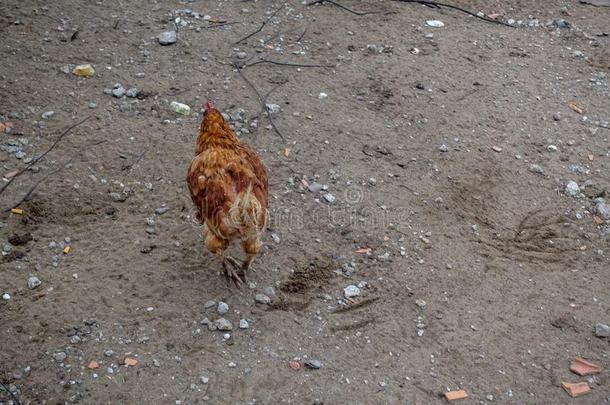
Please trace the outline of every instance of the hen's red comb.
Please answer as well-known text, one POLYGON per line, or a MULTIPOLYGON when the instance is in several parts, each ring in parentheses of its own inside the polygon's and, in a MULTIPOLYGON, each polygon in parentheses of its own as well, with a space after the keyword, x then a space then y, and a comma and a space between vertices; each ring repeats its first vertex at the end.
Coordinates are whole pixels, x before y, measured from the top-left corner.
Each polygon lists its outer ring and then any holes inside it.
POLYGON ((209 110, 213 108, 211 103, 210 100, 206 100, 205 106, 206 110, 209 110))

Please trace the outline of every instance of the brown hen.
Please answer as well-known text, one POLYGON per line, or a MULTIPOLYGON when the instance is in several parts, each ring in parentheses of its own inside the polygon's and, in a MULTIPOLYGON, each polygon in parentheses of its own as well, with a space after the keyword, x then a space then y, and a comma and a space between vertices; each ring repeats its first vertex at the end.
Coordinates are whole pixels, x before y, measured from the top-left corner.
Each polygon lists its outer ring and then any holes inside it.
POLYGON ((220 258, 226 277, 238 286, 246 279, 246 274, 254 257, 262 249, 261 237, 265 228, 268 199, 268 183, 266 169, 255 152, 246 146, 241 144, 224 120, 220 112, 211 106, 208 100, 196 144, 195 156, 191 163, 187 176, 187 182, 193 202, 197 209, 197 218, 204 226, 203 232, 206 248, 220 258), (225 251, 231 242, 236 239, 241 240, 241 245, 247 256, 242 265, 233 258, 225 255, 225 251), (239 275, 235 270, 241 270, 243 279, 239 275))

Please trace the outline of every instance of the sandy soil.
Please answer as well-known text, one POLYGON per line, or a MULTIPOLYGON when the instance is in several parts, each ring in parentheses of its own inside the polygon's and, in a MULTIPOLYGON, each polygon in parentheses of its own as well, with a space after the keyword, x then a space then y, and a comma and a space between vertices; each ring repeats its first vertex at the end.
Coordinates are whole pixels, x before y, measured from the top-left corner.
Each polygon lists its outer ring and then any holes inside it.
MULTIPOLYGON (((3 212, 0 222, 0 293, 11 297, 0 301, 0 379, 22 403, 323 404, 441 404, 446 390, 465 389, 469 396, 462 404, 600 404, 610 401, 610 342, 594 335, 595 323, 610 324, 609 219, 603 217, 603 195, 610 185, 610 91, 610 10, 568 1, 455 1, 466 9, 524 22, 515 28, 478 20, 458 11, 385 1, 341 1, 346 7, 378 14, 356 15, 331 4, 306 7, 302 1, 170 1, 39 2, 7 0, 0 3, 0 122, 13 124, 0 138, 3 184, 30 160, 44 152, 65 129, 88 116, 92 117, 72 130, 52 151, 0 194, 1 209, 12 208, 37 181, 41 183, 20 207, 24 215, 3 212), (206 97, 230 115, 241 139, 256 149, 268 168, 270 180, 270 220, 263 253, 256 259, 250 288, 230 288, 220 274, 220 264, 203 246, 184 179, 192 155, 201 110, 206 97), (272 127, 256 94, 232 65, 262 60, 332 67, 298 67, 259 63, 240 70, 269 103, 280 105, 272 127), (228 340, 201 321, 221 318, 215 308, 203 308, 208 300, 226 301, 234 328, 228 340), (569 372, 569 363, 577 355, 602 365, 602 374, 584 378, 569 372), (561 388, 561 382, 588 381, 592 392, 575 401, 561 388), (137 98, 108 95, 115 83, 140 91, 137 98), (177 43, 161 47, 157 35, 178 26, 177 43), (69 72, 76 64, 91 63, 96 73, 84 79, 69 72), (191 105, 194 113, 184 118, 169 109, 171 100, 191 105), (271 305, 255 303, 255 295, 275 287, 271 305), (360 295, 346 301, 344 287, 361 284, 360 295), (584 195, 569 196, 564 189, 575 180, 584 195), (304 184, 322 184, 328 188, 313 194, 304 184), (239 44, 234 43, 266 22, 262 30, 239 44), (442 20, 443 28, 426 27, 426 20, 442 20), (319 370, 304 366, 311 359, 322 362, 319 370), (30 290, 29 277, 37 277, 42 284, 30 290), (239 319, 248 319, 249 329, 238 329, 239 319), (138 360, 136 366, 123 366, 126 357, 138 360), (303 365, 298 371, 288 367, 292 359, 303 365), (100 368, 87 368, 94 359, 100 368)), ((11 397, 0 388, 0 403, 10 403, 11 397)))

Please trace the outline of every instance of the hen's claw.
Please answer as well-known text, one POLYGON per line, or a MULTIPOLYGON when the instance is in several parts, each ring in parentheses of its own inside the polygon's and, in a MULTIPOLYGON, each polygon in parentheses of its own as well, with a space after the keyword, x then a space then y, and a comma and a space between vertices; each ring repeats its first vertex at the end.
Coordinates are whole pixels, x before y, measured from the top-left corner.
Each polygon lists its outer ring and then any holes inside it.
POLYGON ((237 288, 241 288, 243 282, 235 270, 236 269, 230 268, 227 264, 227 262, 234 266, 235 266, 236 260, 231 258, 226 258, 222 263, 226 278, 229 285, 232 280, 237 288))

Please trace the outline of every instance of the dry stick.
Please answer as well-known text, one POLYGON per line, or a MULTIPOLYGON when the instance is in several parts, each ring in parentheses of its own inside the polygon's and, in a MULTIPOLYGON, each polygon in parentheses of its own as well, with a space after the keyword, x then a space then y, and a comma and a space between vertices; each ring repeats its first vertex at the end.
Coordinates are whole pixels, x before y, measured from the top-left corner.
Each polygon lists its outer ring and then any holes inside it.
POLYGON ((439 8, 444 7, 457 10, 487 22, 498 24, 510 27, 515 29, 515 27, 501 21, 492 19, 486 16, 482 16, 460 7, 448 4, 440 3, 434 1, 420 0, 392 0, 395 1, 407 3, 416 3, 424 5, 430 7, 434 7, 439 8))
POLYGON ((205 27, 202 28, 207 29, 208 29, 220 27, 224 26, 237 24, 242 22, 237 21, 239 22, 228 22, 213 24, 211 24, 205 27))
POLYGON ((45 157, 50 151, 54 149, 61 140, 73 129, 82 124, 86 121, 92 117, 90 115, 84 119, 66 129, 51 146, 51 147, 42 154, 36 158, 31 162, 23 169, 16 173, 0 190, 0 194, 18 177, 45 157))
MULTIPOLYGON (((265 99, 261 95, 252 82, 248 80, 246 76, 241 71, 240 67, 235 63, 233 63, 233 67, 238 70, 237 71, 240 76, 249 86, 256 94, 263 108, 266 108, 265 99)), ((283 140, 285 139, 281 132, 279 130, 274 123, 269 112, 267 116, 271 124, 278 136, 283 140)))
POLYGON ((21 401, 20 401, 10 389, 10 388, 5 385, 1 380, 0 383, 0 384, 2 387, 9 395, 15 403, 17 405, 22 405, 21 401))
POLYGON ((281 62, 263 59, 261 59, 261 60, 247 64, 243 65, 243 67, 248 67, 264 63, 272 64, 281 66, 304 67, 315 67, 328 68, 332 68, 335 66, 331 65, 309 64, 300 64, 281 62))
POLYGON ((263 21, 258 29, 251 33, 240 39, 234 43, 236 45, 248 39, 253 36, 262 31, 262 30, 269 21, 286 5, 282 4, 279 8, 272 13, 267 19, 263 21))
POLYGON ((317 4, 322 4, 326 2, 345 10, 356 15, 360 16, 374 14, 378 14, 381 12, 358 12, 340 4, 332 0, 317 0, 307 4, 307 6, 311 6, 317 4))
POLYGON ((303 32, 296 41, 296 43, 298 43, 302 40, 306 33, 308 29, 308 27, 306 27, 303 32))

